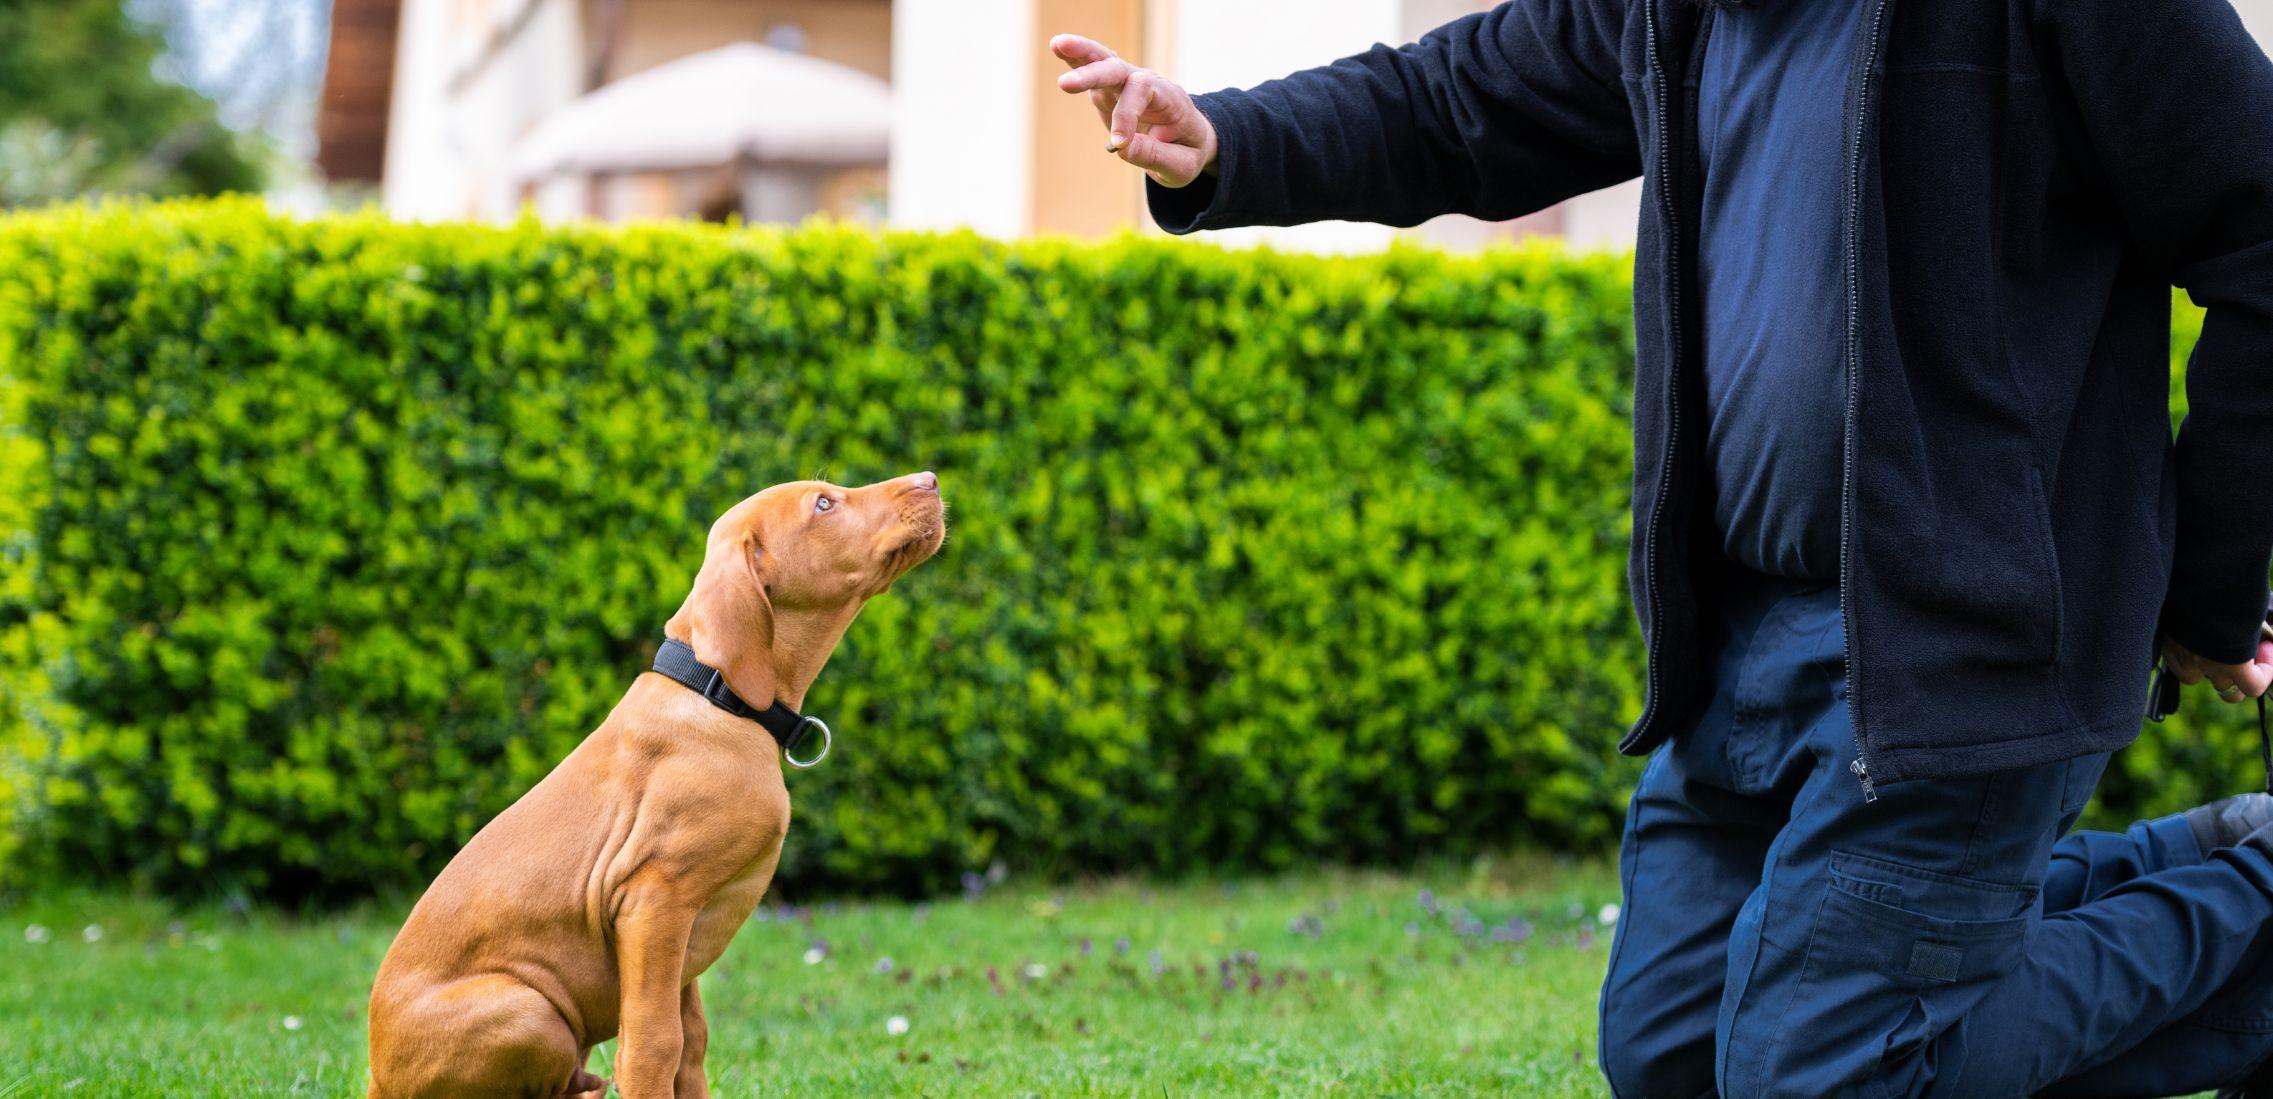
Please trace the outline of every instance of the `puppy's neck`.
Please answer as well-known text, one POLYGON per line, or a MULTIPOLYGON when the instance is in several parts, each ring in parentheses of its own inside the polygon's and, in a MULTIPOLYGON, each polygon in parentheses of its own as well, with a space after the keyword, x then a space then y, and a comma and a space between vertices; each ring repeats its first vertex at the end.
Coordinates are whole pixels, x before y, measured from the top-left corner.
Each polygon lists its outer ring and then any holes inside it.
MULTIPOLYGON (((861 604, 855 603, 846 607, 812 611, 778 612, 774 624, 771 663, 775 676, 775 697, 792 710, 801 710, 807 692, 833 653, 834 649, 860 610, 861 604)), ((764 700, 746 700, 763 706, 764 700)))

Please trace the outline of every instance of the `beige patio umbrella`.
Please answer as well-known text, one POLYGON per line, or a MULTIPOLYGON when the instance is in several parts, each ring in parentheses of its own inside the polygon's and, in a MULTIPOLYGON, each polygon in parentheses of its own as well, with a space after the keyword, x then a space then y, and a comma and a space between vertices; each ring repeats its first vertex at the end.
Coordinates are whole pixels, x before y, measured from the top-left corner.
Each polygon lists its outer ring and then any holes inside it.
POLYGON ((526 183, 561 174, 666 171, 739 163, 825 167, 878 166, 886 161, 890 126, 889 89, 883 81, 843 65, 744 41, 694 54, 606 85, 550 113, 516 143, 509 160, 513 176, 526 183))

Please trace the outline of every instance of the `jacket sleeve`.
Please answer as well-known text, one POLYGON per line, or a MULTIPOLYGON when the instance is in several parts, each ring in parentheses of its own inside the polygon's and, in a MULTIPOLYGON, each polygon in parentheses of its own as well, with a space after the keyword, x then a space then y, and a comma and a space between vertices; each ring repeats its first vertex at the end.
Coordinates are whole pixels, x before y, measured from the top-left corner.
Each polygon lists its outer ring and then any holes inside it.
POLYGON ((2185 376, 2189 413, 2176 441, 2177 539, 2162 628, 2171 638, 2201 656, 2227 664, 2251 660, 2268 604, 2268 574, 2273 562, 2273 287, 2273 63, 2246 31, 2228 0, 2062 0, 2046 6, 2063 72, 2100 171, 2119 208, 2131 244, 2208 311, 2185 376))
POLYGON ((1451 211, 1500 221, 1630 178, 1640 173, 1638 147, 1619 60, 1625 0, 1517 0, 1446 25, 1402 49, 1378 45, 1364 53, 1243 91, 1231 90, 1194 97, 1218 133, 1217 172, 1179 190, 1147 182, 1148 201, 1155 220, 1170 233, 1256 224, 1285 225, 1332 219, 1411 225, 1451 211))

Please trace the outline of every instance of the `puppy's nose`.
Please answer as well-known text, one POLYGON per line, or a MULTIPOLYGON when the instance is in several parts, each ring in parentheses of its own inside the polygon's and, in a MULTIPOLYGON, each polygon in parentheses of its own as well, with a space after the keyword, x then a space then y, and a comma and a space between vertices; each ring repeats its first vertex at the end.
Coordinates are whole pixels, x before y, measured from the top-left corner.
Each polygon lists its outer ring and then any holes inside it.
POLYGON ((907 479, 913 487, 920 490, 937 492, 938 488, 938 479, 932 471, 924 471, 910 475, 907 479))

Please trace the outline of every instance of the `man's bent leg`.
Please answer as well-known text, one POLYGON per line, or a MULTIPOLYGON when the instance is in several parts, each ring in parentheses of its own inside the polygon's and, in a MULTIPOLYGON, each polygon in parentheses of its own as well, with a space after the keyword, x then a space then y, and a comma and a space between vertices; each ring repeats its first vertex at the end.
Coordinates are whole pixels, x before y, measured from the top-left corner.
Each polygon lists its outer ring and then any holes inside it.
MULTIPOLYGON (((2104 756, 1978 777, 1886 785, 1878 802, 1865 803, 1846 767, 1853 751, 1843 714, 1812 737, 1815 764, 1758 891, 1739 920, 1722 1016, 1724 1095, 1920 1094, 2010 1096, 2036 1092, 2196 1011, 2233 975, 2260 964, 2273 944, 2273 861, 2255 850, 2221 851, 2199 864, 2146 871, 2147 863, 2184 857, 2152 823, 2129 837, 2128 856, 2109 838, 2076 840, 2067 852, 2105 873, 2068 871, 2066 911, 2047 917, 2042 897, 2054 841, 2086 801, 2104 756), (2091 888, 2120 877, 2128 859, 2141 872, 2087 900, 2091 888)), ((2169 1078, 2171 1090, 2207 1087, 2246 1069, 2247 1051, 2232 1051, 2169 1078)))
POLYGON ((1738 796, 1701 779, 1683 750, 1698 748, 1701 737, 1668 744, 1653 756, 1630 805, 1621 856, 1622 905, 1600 1004, 1599 1065, 1617 1096, 1686 1099, 1713 1093, 1714 1027, 1725 970, 1730 927, 1738 907, 1753 887, 1774 828, 1738 823, 1761 813, 1738 796))
MULTIPOLYGON (((2111 1049, 2101 1058, 2040 1092, 2049 1098, 2154 1096, 2237 1085, 2261 1073, 2267 1058, 2273 1058, 2273 961, 2261 961, 2256 967, 2228 980, 2202 1007, 2126 1048, 2111 1049)), ((2048 910, 2053 901, 2053 883, 2062 880, 2064 869, 2078 890, 2089 890, 2077 903, 2099 898, 2131 880, 2159 871, 2203 864, 2205 845, 2213 855, 2232 835, 2204 836, 2198 810, 2133 825, 2125 834, 2077 833, 2061 841, 2062 850, 2083 839, 2088 849, 2068 852, 2088 873, 2065 867, 2057 853, 2047 891, 2048 910)), ((2242 820, 2248 823, 2264 816, 2262 803, 2242 820)))
POLYGON ((2043 1099, 2139 1099, 2238 1086, 2259 1074, 2273 1055, 2273 966, 2263 963, 2231 981, 2198 1010, 2158 1030, 2135 1045, 2099 1063, 2090 1064, 2038 1092, 2043 1099))
POLYGON ((1959 1094, 2007 1093, 2166 1095, 2209 1089, 2238 1080, 2273 1053, 2273 1000, 2263 982, 2273 953, 2273 870, 2262 837, 2239 847, 2215 851, 2201 865, 2146 875, 2072 911, 2046 919, 2024 965, 1982 1000, 1974 1045, 1997 1053, 1966 1065, 1959 1094))
POLYGON ((2042 893, 2045 914, 2065 912, 2102 896, 2139 877, 2169 869, 2198 865, 2204 860, 2184 813, 2135 823, 2123 832, 2078 831, 2063 837, 2055 847, 2042 893))
POLYGON ((2043 893, 2046 915, 2062 912, 2099 897, 2142 875, 2199 864, 2215 849, 2232 846, 2273 821, 2273 794, 2253 792, 2229 797, 2167 817, 2134 823, 2123 833, 2073 832, 2057 843, 2043 893))
POLYGON ((1715 1032, 1731 928, 1737 909, 1756 886, 1769 846, 1789 815, 1790 788, 1776 788, 1770 780, 1777 762, 1836 701, 1831 690, 1837 654, 1825 655, 1826 607, 1835 622, 1835 593, 1825 588, 1755 577, 1722 593, 1709 620, 1706 655, 1716 683, 1701 713, 1653 756, 1630 805, 1621 862, 1623 906, 1601 1002, 1600 1064, 1616 1095, 1679 1099, 1710 1094, 1714 1090, 1715 1032))

